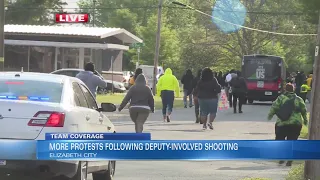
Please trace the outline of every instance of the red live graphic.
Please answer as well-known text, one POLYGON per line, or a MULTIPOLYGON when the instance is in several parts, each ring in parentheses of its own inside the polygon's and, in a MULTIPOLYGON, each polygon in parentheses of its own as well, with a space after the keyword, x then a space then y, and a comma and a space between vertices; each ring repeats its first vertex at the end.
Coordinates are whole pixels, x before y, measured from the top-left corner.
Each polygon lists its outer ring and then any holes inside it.
POLYGON ((56 23, 85 23, 89 22, 89 14, 87 13, 82 14, 66 13, 58 13, 60 14, 56 14, 56 23))

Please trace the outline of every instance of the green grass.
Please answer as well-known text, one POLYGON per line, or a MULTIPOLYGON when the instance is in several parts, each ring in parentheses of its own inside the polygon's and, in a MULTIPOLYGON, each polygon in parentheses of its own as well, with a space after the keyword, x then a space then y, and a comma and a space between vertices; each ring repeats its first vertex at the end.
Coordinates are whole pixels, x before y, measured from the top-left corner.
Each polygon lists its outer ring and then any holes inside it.
POLYGON ((301 164, 292 168, 289 172, 286 178, 286 180, 304 180, 304 163, 301 163, 301 164))
MULTIPOLYGON (((308 127, 303 125, 300 135, 300 138, 305 139, 309 138, 308 137, 308 127)), ((308 112, 307 119, 309 119, 309 114, 308 112)))
MULTIPOLYGON (((99 95, 97 95, 97 101, 100 103, 104 102, 107 103, 112 103, 116 105, 119 105, 122 101, 125 95, 126 94, 116 93, 115 94, 99 95)), ((176 98, 174 102, 174 108, 180 108, 184 106, 184 104, 182 98, 176 98)), ((162 105, 161 98, 156 96, 154 97, 155 101, 155 109, 161 109, 162 107, 162 105)))

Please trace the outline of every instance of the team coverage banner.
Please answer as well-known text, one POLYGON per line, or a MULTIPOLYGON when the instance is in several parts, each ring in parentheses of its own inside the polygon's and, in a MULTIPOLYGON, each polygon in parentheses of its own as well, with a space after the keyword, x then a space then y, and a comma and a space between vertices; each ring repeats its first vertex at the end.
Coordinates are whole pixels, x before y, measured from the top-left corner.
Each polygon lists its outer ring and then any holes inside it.
POLYGON ((320 159, 320 141, 306 141, 308 140, 298 141, 252 140, 221 140, 217 141, 209 140, 105 140, 46 140, 37 142, 37 159, 42 160, 129 160, 251 160, 276 160, 280 159, 287 160, 316 160, 320 159))

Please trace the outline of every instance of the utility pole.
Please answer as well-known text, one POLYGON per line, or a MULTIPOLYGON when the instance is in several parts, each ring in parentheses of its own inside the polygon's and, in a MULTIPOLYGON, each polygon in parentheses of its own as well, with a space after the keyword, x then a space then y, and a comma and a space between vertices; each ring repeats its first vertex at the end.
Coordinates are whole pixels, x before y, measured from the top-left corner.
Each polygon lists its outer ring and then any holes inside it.
POLYGON ((160 46, 161 28, 161 24, 162 8, 163 0, 159 0, 158 15, 157 29, 156 40, 155 53, 154 64, 153 81, 153 85, 152 89, 154 94, 156 94, 156 88, 157 78, 158 66, 158 62, 160 50, 160 46))
POLYGON ((94 28, 95 24, 95 14, 96 4, 96 0, 93 0, 93 20, 92 25, 94 28))
MULTIPOLYGON (((312 92, 311 99, 312 99, 311 104, 310 118, 309 127, 309 140, 320 140, 320 110, 319 112, 320 106, 320 94, 319 90, 320 86, 320 57, 319 53, 320 39, 320 13, 319 11, 319 16, 318 31, 316 44, 315 53, 315 58, 314 63, 313 74, 312 92)), ((317 161, 306 161, 305 166, 305 172, 304 170, 305 179, 310 180, 315 180, 320 178, 320 162, 319 160, 317 161)))
POLYGON ((4 0, 0 0, 0 71, 4 71, 4 31, 5 17, 5 13, 4 0))

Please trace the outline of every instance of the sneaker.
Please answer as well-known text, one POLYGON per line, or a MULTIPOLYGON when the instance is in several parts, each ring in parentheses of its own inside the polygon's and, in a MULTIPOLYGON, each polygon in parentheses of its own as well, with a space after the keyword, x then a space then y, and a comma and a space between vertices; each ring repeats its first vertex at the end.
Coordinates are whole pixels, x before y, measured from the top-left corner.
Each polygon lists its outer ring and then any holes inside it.
POLYGON ((166 118, 167 122, 170 122, 170 119, 169 114, 166 118))
POLYGON ((243 113, 243 111, 239 111, 239 113, 243 113))
POLYGON ((279 161, 278 164, 281 165, 285 163, 285 161, 279 161))
POLYGON ((187 105, 185 105, 184 108, 187 108, 187 105))
POLYGON ((288 161, 286 164, 286 166, 291 167, 292 165, 292 161, 288 161))
POLYGON ((204 131, 205 129, 206 131, 207 127, 204 123, 203 128, 204 131))
POLYGON ((209 128, 212 130, 214 129, 212 123, 208 123, 209 128))
POLYGON ((190 108, 194 107, 192 106, 194 105, 189 105, 190 108))

